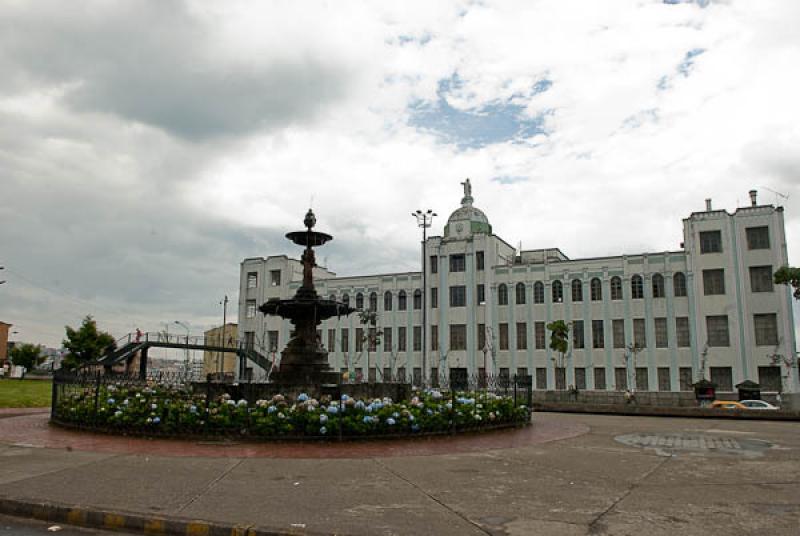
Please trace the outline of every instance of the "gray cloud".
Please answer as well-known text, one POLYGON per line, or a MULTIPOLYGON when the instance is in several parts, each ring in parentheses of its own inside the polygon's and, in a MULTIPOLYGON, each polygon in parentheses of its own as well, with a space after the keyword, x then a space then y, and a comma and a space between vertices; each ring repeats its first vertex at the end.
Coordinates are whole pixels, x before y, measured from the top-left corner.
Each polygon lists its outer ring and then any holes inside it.
POLYGON ((129 2, 112 6, 103 4, 79 7, 57 3, 46 10, 39 4, 21 4, 0 19, 0 65, 6 82, 0 82, 0 90, 10 95, 34 87, 57 87, 65 92, 64 101, 78 111, 106 113, 159 128, 186 139, 199 140, 312 121, 324 108, 347 94, 349 76, 348 67, 332 53, 325 57, 286 50, 265 50, 261 56, 241 58, 226 57, 214 28, 189 12, 182 2, 129 2))

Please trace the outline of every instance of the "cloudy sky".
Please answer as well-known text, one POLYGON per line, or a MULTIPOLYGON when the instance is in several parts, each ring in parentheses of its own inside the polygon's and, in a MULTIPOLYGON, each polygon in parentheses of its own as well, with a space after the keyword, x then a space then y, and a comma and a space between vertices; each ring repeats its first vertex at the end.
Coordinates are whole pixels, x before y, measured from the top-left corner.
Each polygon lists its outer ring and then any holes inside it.
POLYGON ((15 339, 59 346, 66 324, 76 326, 87 313, 118 337, 138 327, 154 331, 179 319, 198 332, 222 320, 221 297, 237 299, 239 262, 245 257, 298 252, 282 235, 300 227, 304 212, 312 203, 321 228, 337 238, 318 255, 339 275, 418 269, 419 234, 410 211, 431 208, 441 215, 432 228, 436 234, 463 194, 459 182, 470 176, 477 205, 486 211, 497 235, 524 248, 559 246, 570 258, 679 249, 682 219, 712 198, 716 209, 748 205, 747 190, 758 188, 762 201, 785 205, 790 263, 800 266, 800 31, 800 3, 795 0, 678 0, 310 2, 45 1, 5 0, 0 5, 0 261, 0 320, 15 324, 15 339))

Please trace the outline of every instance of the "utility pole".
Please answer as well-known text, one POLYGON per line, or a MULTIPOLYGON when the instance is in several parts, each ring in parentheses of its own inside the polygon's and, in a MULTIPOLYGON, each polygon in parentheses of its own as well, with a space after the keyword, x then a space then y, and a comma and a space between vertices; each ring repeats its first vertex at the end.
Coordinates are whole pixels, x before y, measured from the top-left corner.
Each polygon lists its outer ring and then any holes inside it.
MULTIPOLYGON (((222 339, 222 343, 221 348, 225 348, 226 341, 225 337, 226 333, 226 318, 227 304, 229 300, 227 295, 225 295, 223 300, 220 302, 223 306, 223 314, 222 339)), ((220 373, 220 378, 224 369, 224 353, 222 349, 219 352, 220 357, 218 360, 218 368, 217 372, 220 373)))

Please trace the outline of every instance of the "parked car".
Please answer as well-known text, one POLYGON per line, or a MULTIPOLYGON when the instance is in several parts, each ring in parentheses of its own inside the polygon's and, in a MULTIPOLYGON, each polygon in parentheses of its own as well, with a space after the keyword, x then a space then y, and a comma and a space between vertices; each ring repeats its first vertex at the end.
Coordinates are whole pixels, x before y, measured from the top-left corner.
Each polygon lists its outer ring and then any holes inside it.
POLYGON ((711 408, 722 409, 738 409, 743 410, 748 408, 741 403, 736 401, 716 400, 711 404, 711 408))
POLYGON ((749 409, 764 410, 778 410, 778 407, 767 402, 762 400, 743 400, 739 402, 744 406, 749 409))

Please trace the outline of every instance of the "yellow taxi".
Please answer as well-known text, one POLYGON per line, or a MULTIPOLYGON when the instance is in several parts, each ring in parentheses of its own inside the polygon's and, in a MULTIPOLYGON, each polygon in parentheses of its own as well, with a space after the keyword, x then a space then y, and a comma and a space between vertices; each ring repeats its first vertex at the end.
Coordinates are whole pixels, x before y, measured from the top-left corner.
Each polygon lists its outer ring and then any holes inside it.
POLYGON ((748 408, 746 406, 737 401, 717 400, 711 403, 711 408, 724 409, 739 409, 744 410, 748 408))

